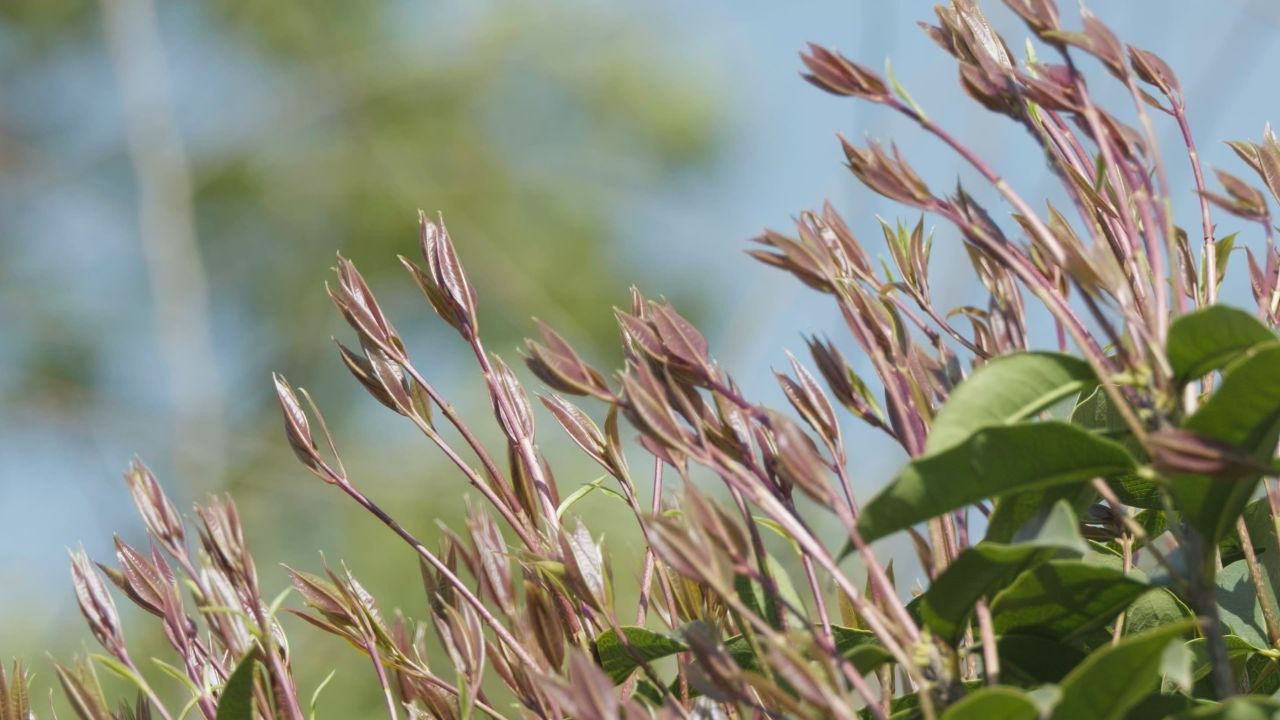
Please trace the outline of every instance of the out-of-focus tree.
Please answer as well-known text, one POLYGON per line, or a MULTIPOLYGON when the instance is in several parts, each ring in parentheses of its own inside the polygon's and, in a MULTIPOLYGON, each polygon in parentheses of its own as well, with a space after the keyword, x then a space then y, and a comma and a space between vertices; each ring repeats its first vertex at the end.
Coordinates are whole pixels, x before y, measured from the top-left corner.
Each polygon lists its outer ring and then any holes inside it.
MULTIPOLYGON (((122 468, 130 450, 142 453, 162 471, 172 468, 171 448, 218 454, 222 478, 178 478, 177 496, 235 486, 253 542, 267 556, 314 564, 314 548, 336 533, 367 532, 369 527, 328 507, 285 462, 268 386, 269 370, 285 369, 333 402, 356 388, 334 355, 316 354, 314 338, 337 328, 318 278, 340 252, 356 261, 403 328, 427 317, 416 289, 393 258, 416 252, 416 210, 443 210, 484 300, 482 317, 491 346, 507 354, 537 314, 589 349, 612 346, 613 317, 577 309, 626 302, 626 284, 644 280, 646 269, 624 266, 616 253, 620 214, 649 189, 691 181, 715 159, 715 110, 686 64, 660 50, 653 25, 586 3, 448 3, 210 0, 152 5, 165 64, 149 74, 165 84, 186 165, 201 280, 209 290, 205 315, 222 402, 223 447, 203 448, 204 434, 179 436, 172 422, 173 398, 193 389, 170 387, 154 313, 156 272, 139 240, 137 147, 128 144, 130 113, 121 107, 122 64, 105 16, 134 0, 12 0, 0 4, 0 363, 0 420, 52 438, 44 447, 90 444, 110 450, 89 456, 121 467, 82 467, 94 482, 122 468)), ((369 444, 368 482, 398 488, 397 502, 460 503, 461 484, 429 478, 430 454, 419 469, 381 467, 376 442, 369 444)), ((55 646, 50 638, 14 637, 8 628, 8 652, 55 646)), ((366 564, 361 575, 380 587, 394 582, 366 564)), ((437 327, 424 325, 414 337, 445 340, 437 327)), ((452 399, 465 406, 479 388, 464 387, 452 399)), ((360 433, 361 416, 346 413, 350 432, 360 433)), ((399 580, 404 598, 417 591, 411 578, 399 580)), ((49 538, 50 550, 78 538, 49 538)), ((0 475, 0 491, 17 476, 0 475)), ((371 540, 366 562, 379 557, 371 540)))

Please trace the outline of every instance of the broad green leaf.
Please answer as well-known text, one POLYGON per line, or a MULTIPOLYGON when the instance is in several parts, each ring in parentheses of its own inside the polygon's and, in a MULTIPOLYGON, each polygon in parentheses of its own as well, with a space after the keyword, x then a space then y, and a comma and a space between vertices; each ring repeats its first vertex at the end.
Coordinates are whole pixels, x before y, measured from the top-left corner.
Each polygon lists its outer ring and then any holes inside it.
POLYGON ((1193 665, 1196 659, 1194 652, 1183 643, 1172 642, 1167 645, 1161 657, 1159 671, 1162 678, 1162 686, 1186 693, 1192 692, 1194 682, 1193 671, 1193 665))
POLYGON ((1124 630, 1125 634, 1137 634, 1153 628, 1176 622, 1192 616, 1191 611, 1169 590, 1162 588, 1156 588, 1146 592, 1131 604, 1127 610, 1124 630))
POLYGON ((881 665, 892 661, 892 656, 880 643, 877 637, 870 631, 837 626, 832 626, 832 632, 837 651, 844 657, 850 660, 856 669, 863 674, 869 673, 881 665))
POLYGON ((229 677, 220 694, 217 705, 216 720, 253 720, 253 694, 257 662, 255 654, 251 652, 242 659, 229 677))
MULTIPOLYGON (((850 660, 859 673, 866 674, 892 660, 892 656, 880 643, 876 636, 871 631, 832 625, 832 633, 836 647, 840 655, 850 660)), ((748 640, 741 634, 727 639, 724 644, 726 650, 739 666, 747 670, 755 670, 759 668, 759 662, 748 640)), ((810 637, 797 637, 797 643, 812 642, 810 637)))
POLYGON ((1156 718, 1166 718, 1170 717, 1195 706, 1195 702, 1188 696, 1180 694, 1163 694, 1159 692, 1153 692, 1131 707, 1124 716, 1126 720, 1152 720, 1156 718))
POLYGON ((655 708, 661 707, 666 697, 664 691, 648 680, 642 678, 635 685, 634 697, 640 699, 646 706, 655 708))
MULTIPOLYGON (((1273 577, 1280 577, 1280 546, 1277 542, 1277 526, 1271 517, 1269 501, 1264 497, 1247 503, 1242 514, 1257 556, 1273 577)), ((1231 533, 1218 545, 1223 565, 1229 565, 1245 557, 1237 533, 1231 533)))
POLYGON ((1084 659, 1085 653, 1076 647, 1052 640, 1031 635, 1005 634, 997 639, 1002 681, 1029 686, 1059 682, 1084 659))
POLYGON ((932 454, 963 442, 979 429, 990 426, 1009 425, 1026 419, 1080 390, 1087 384, 1096 380, 1088 363, 1072 356, 1046 352, 1022 352, 995 358, 973 372, 971 376, 955 388, 932 424, 926 443, 925 454, 932 454))
POLYGON ((594 643, 594 652, 597 662, 615 684, 622 684, 640 665, 640 660, 646 663, 687 650, 687 645, 681 640, 637 626, 622 626, 622 630, 625 644, 612 629, 606 630, 597 637, 594 643))
POLYGON ((1195 708, 1172 716, 1172 720, 1273 720, 1280 715, 1280 702, 1271 698, 1256 696, 1238 696, 1221 703, 1216 703, 1195 708))
MULTIPOLYGON (((1280 430, 1280 343, 1263 346, 1243 356, 1225 377, 1217 390, 1184 424, 1185 428, 1206 437, 1221 441, 1251 454, 1261 462, 1270 463, 1280 430)), ((1231 532, 1235 522, 1256 489, 1259 477, 1257 473, 1234 479, 1225 479, 1196 475, 1181 475, 1173 478, 1172 489, 1180 509, 1186 517, 1208 540, 1206 546, 1210 551, 1231 532)))
POLYGON ((1078 531, 1078 522, 1067 502, 1061 500, 1049 512, 1034 535, 1014 545, 984 541, 964 550, 932 583, 919 604, 919 615, 934 633, 954 646, 963 634, 975 605, 979 599, 1007 586, 1011 580, 1026 569, 1064 553, 1082 556, 1087 549, 1078 531))
POLYGON ((1014 633, 1027 634, 1056 639, 1073 638, 1110 622, 1151 586, 1115 568, 1082 560, 1051 560, 1021 574, 1008 588, 996 595, 990 604, 997 634, 1014 633))
POLYGON ((1002 720, 1037 720, 1040 712, 1034 702, 1022 691, 1011 687, 996 686, 983 688, 967 695, 957 702, 948 707, 942 716, 943 720, 991 720, 995 718, 1002 720))
MULTIPOLYGON (((1208 676, 1212 670, 1207 644, 1205 638, 1195 638, 1184 644, 1193 656, 1192 669, 1192 680, 1199 680, 1208 676)), ((1233 634, 1229 634, 1223 637, 1227 655, 1233 665, 1257 652, 1257 648, 1243 638, 1233 634)))
POLYGON ((996 497, 1013 492, 1081 482, 1097 477, 1112 476, 1132 469, 1135 461, 1121 445, 1063 422, 1039 422, 981 429, 958 445, 913 461, 879 494, 866 505, 859 520, 859 530, 868 542, 934 517, 990 497, 996 497))
POLYGON ((1152 510, 1157 510, 1163 508, 1163 501, 1160 495, 1159 486, 1155 481, 1140 476, 1134 473, 1125 473, 1109 480, 1108 484, 1120 502, 1131 507, 1152 510))
POLYGON ((1043 489, 1019 492, 1006 495, 998 499, 989 518, 985 539, 993 542, 1010 543, 1027 524, 1059 502, 1066 502, 1078 515, 1097 499, 1097 492, 1089 485, 1083 484, 1059 485, 1043 489))
POLYGON ((1135 705, 1156 688, 1159 678, 1160 661, 1166 647, 1194 628, 1192 622, 1182 622, 1124 638, 1114 645, 1108 645, 1090 654, 1083 663, 1070 673, 1061 684, 1062 698, 1051 715, 1052 720, 1120 720, 1131 706, 1135 705))
MULTIPOLYGON (((920 710, 920 702, 917 692, 896 696, 891 701, 889 714, 890 720, 914 720, 923 716, 920 710)), ((985 687, 982 681, 965 681, 961 683, 967 692, 975 692, 985 687)), ((865 708, 859 711, 859 717, 868 718, 872 717, 869 711, 865 708)))
POLYGON ((1247 676, 1248 686, 1252 693, 1260 694, 1273 695, 1280 690, 1280 662, 1268 653, 1258 652, 1248 656, 1246 660, 1243 674, 1247 676))
MULTIPOLYGON (((1080 393, 1080 402, 1071 413, 1071 421, 1080 427, 1096 430, 1124 446, 1139 461, 1147 461, 1146 451, 1133 435, 1123 417, 1116 411, 1110 395, 1099 385, 1080 393)), ((1141 477, 1136 473, 1125 473, 1106 480, 1108 485, 1120 501, 1131 507, 1141 507, 1148 510, 1159 510, 1166 505, 1160 495, 1160 487, 1150 479, 1141 477)))
MULTIPOLYGON (((1071 418, 1072 422, 1088 429, 1097 431, 1121 443, 1138 460, 1145 461, 1147 457, 1141 443, 1135 439, 1123 418, 1116 410, 1108 393, 1100 386, 1095 385, 1086 392, 1082 392, 1081 400, 1074 409, 1071 418)), ((1108 483, 1120 501, 1129 506, 1147 509, 1161 509, 1163 505, 1158 486, 1150 480, 1129 472, 1110 479, 1108 483)))
POLYGON ((1181 384, 1225 367, 1242 354, 1261 344, 1277 342, 1277 337, 1273 332, 1249 313, 1223 305, 1215 305, 1195 312, 1179 316, 1170 325, 1167 341, 1167 356, 1176 380, 1181 384))
MULTIPOLYGON (((1240 560, 1229 565, 1216 575, 1216 597, 1222 621, 1229 627, 1232 632, 1257 649, 1269 648, 1270 644, 1267 639, 1264 617, 1246 560, 1240 560)), ((1260 564, 1259 569, 1263 576, 1263 586, 1269 589, 1273 587, 1266 567, 1260 564)), ((1275 602, 1274 591, 1269 600, 1275 602)))

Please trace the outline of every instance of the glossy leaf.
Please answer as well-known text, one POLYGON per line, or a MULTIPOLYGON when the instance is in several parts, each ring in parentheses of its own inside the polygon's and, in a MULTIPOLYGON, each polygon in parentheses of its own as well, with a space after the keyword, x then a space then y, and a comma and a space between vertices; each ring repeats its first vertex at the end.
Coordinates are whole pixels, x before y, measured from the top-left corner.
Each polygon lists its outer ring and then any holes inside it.
POLYGON ((219 696, 217 707, 216 720, 254 720, 253 695, 257 662, 255 654, 251 653, 242 659, 228 679, 219 696))
POLYGON ((1216 305, 1177 317, 1170 325, 1167 342, 1167 356, 1176 379, 1184 383, 1225 367, 1246 352, 1260 344, 1277 342, 1277 337, 1272 331, 1247 312, 1223 305, 1216 305))
POLYGON ((996 358, 977 369, 970 377, 955 388, 933 422, 926 444, 926 454, 932 454, 963 442, 976 431, 985 427, 1012 424, 1033 417, 1036 413, 1077 392, 1096 378, 1087 362, 1068 355, 1044 352, 1023 352, 996 358))
MULTIPOLYGON (((1246 560, 1240 560, 1225 567, 1216 576, 1216 597, 1221 618, 1231 631, 1255 648, 1266 648, 1270 646, 1267 637, 1264 617, 1246 560)), ((1265 566, 1260 565, 1264 587, 1272 588, 1269 574, 1265 566)), ((1274 591, 1269 599, 1273 604, 1276 600, 1274 591)))
POLYGON ((1094 652, 1061 682, 1062 699, 1053 711, 1052 720, 1117 720, 1155 688, 1159 680, 1160 661, 1166 647, 1192 629, 1192 622, 1182 622, 1128 637, 1113 645, 1108 645, 1094 652))
POLYGON ((1107 477, 1128 471, 1134 467, 1133 457, 1120 445, 1063 422, 1043 422, 988 428, 978 431, 960 444, 912 462, 878 495, 866 505, 858 525, 865 540, 871 541, 925 520, 985 499, 1019 491, 1083 482, 1095 477, 1107 477))
POLYGON ((865 674, 892 660, 892 656, 880 643, 875 634, 869 631, 838 626, 831 626, 836 648, 840 655, 850 660, 859 672, 865 674))
POLYGON ((942 715, 943 720, 989 720, 993 718, 1004 720, 1036 720, 1039 716, 1039 709, 1026 693, 1015 688, 1000 686, 981 688, 967 695, 949 707, 942 715))
MULTIPOLYGON (((1185 429, 1240 449, 1263 462, 1269 462, 1280 432, 1280 344, 1265 345, 1241 358, 1225 377, 1217 390, 1184 424, 1185 429)), ((1172 485, 1174 496, 1187 518, 1208 540, 1207 547, 1211 549, 1232 530, 1237 516, 1241 513, 1257 486, 1258 473, 1251 473, 1244 477, 1220 478, 1201 475, 1181 475, 1174 478, 1172 485)))
POLYGON ((1078 531, 1078 522, 1067 502, 1061 501, 1050 510, 1033 536, 1014 544, 1007 544, 984 541, 963 551, 934 581, 922 597, 919 607, 920 616, 933 632, 954 646, 963 634, 976 601, 1006 587, 1011 580, 1026 569, 1064 553, 1080 557, 1087 549, 1078 531))
MULTIPOLYGON (((833 625, 831 629, 837 652, 843 657, 850 660, 859 673, 867 674, 884 664, 892 661, 892 656, 880 643, 875 634, 867 630, 833 625)), ((725 641, 725 649, 738 665, 746 670, 756 670, 760 667, 758 659, 747 638, 742 635, 735 635, 725 641)), ((797 642, 808 642, 808 640, 797 637, 797 642)))
POLYGON ((996 595, 991 604, 995 628, 998 634, 1015 632, 1056 639, 1078 637, 1087 631, 1110 622, 1151 586, 1118 569, 1081 560, 1052 560, 1023 573, 1005 590, 996 595))
POLYGON ((1272 720, 1280 715, 1280 701, 1271 698, 1255 696, 1237 696, 1224 702, 1198 707, 1172 716, 1172 720, 1272 720))
POLYGON ((1059 682, 1075 667, 1084 660, 1085 653, 1075 646, 1032 635, 1006 634, 997 639, 1002 681, 1029 686, 1059 682))
POLYGON ((681 640, 643 628, 634 626, 625 626, 621 628, 625 640, 625 644, 612 629, 606 630, 597 637, 594 643, 594 652, 597 662, 615 684, 622 684, 640 665, 640 660, 648 662, 670 656, 688 649, 687 645, 681 640))
POLYGON ((1134 634, 1175 622, 1192 616, 1191 611, 1169 589, 1157 588, 1148 591, 1132 603, 1127 611, 1124 629, 1125 634, 1134 634))

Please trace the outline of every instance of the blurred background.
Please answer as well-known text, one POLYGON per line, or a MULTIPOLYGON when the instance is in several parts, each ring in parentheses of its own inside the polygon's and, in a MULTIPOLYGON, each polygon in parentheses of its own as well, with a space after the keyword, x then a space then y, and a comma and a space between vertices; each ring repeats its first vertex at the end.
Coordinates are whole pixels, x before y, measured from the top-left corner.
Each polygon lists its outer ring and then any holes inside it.
MULTIPOLYGON (((410 552, 297 465, 284 443, 268 377, 275 370, 314 392, 359 483, 412 528, 432 538, 437 518, 456 524, 466 489, 414 431, 368 398, 342 367, 329 338, 346 334, 322 286, 338 251, 357 262, 406 339, 420 367, 480 427, 491 418, 468 352, 431 313, 395 256, 416 254, 416 210, 442 211, 479 293, 487 345, 512 361, 534 315, 560 330, 600 367, 615 368, 618 357, 610 307, 627 304, 629 284, 669 298, 705 330, 719 359, 755 397, 780 405, 769 372, 806 333, 830 333, 850 355, 837 317, 820 298, 744 256, 748 240, 766 226, 787 230, 795 213, 830 199, 864 239, 878 237, 877 213, 891 220, 903 211, 864 192, 844 168, 834 133, 896 139, 924 178, 940 188, 971 177, 943 148, 881 111, 824 95, 799 79, 797 52, 812 39, 876 67, 892 54, 896 74, 923 105, 1034 199, 1050 192, 1050 182, 1028 137, 964 100, 951 65, 914 24, 931 16, 931 2, 498 1, 0 0, 0 659, 20 655, 37 665, 39 698, 51 687, 46 651, 64 660, 86 644, 67 576, 64 548, 83 544, 97 559, 109 559, 112 532, 135 541, 142 535, 119 475, 135 453, 156 470, 180 508, 214 491, 236 496, 267 588, 284 588, 278 562, 316 571, 321 552, 346 562, 383 602, 419 614, 421 592, 410 552)), ((1123 39, 1163 55, 1181 75, 1201 151, 1211 166, 1235 166, 1221 139, 1259 138, 1265 120, 1280 121, 1272 71, 1280 65, 1280 7, 1268 0, 1204 3, 1098 2, 1095 10, 1123 39)), ((288 620, 306 696, 331 664, 340 668, 321 705, 323 718, 379 717, 366 669, 350 649, 288 620)), ((942 228, 936 241, 934 290, 942 306, 976 296, 955 237, 942 228)), ((849 427, 855 475, 864 498, 902 462, 877 436, 849 427)), ((592 496, 582 506, 617 552, 620 593, 635 585, 626 558, 637 546, 620 507, 592 496)), ((542 416, 543 444, 569 489, 596 478, 542 416)), ((1160 125, 1176 200, 1195 215, 1192 186, 1172 125, 1160 125)), ((987 2, 988 13, 1018 51, 1025 32, 1001 6, 987 2)), ((132 615, 131 638, 152 647, 151 625, 132 615)), ((1247 301, 1243 282, 1227 301, 1247 301)), ((1098 94, 1115 95, 1099 74, 1098 94)))

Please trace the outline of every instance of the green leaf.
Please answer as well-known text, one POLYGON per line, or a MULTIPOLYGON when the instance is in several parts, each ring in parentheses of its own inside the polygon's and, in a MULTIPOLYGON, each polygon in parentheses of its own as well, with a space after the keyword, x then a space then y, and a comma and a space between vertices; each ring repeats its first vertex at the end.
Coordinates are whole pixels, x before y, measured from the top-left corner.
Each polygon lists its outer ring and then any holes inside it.
MULTIPOLYGON (((1277 527, 1271 516, 1269 501, 1265 498, 1260 498, 1247 504, 1242 514, 1258 559, 1265 565, 1272 576, 1280 577, 1280 546, 1277 542, 1277 527)), ((1229 565, 1245 557, 1237 534, 1233 533, 1225 537, 1219 545, 1223 565, 1229 565)))
POLYGON ((219 696, 217 707, 216 720, 253 720, 253 695, 257 662, 255 653, 251 652, 241 660, 228 679, 219 696))
POLYGON ((892 661, 892 656, 880 643, 875 634, 867 630, 856 629, 832 625, 832 633, 837 651, 844 657, 850 660, 858 672, 865 675, 884 664, 892 661))
POLYGON ((1169 590, 1162 588, 1155 588, 1145 593, 1132 603, 1126 613, 1124 632, 1128 634, 1134 634, 1175 622, 1192 616, 1191 611, 1169 590))
MULTIPOLYGON (((923 716, 920 710, 920 699, 918 693, 913 693, 896 696, 891 700, 889 716, 891 720, 914 720, 923 716)), ((967 692, 976 692, 984 687, 983 681, 965 681, 961 683, 967 692)), ((858 712, 862 718, 872 717, 868 709, 864 708, 858 712)))
MULTIPOLYGON (((1208 676, 1213 671, 1205 638, 1195 638, 1185 644, 1187 649, 1191 652, 1193 657, 1192 668, 1192 679, 1197 681, 1208 676)), ((1257 652, 1257 648, 1243 638, 1233 634, 1228 634, 1223 637, 1228 659, 1234 665, 1239 661, 1257 652)))
POLYGON ((986 428, 976 432, 960 444, 913 461, 879 494, 868 503, 860 517, 859 528, 865 540, 869 542, 917 523, 990 497, 996 497, 1013 492, 1081 482, 1094 478, 1115 475, 1133 469, 1134 461, 1124 447, 1069 424, 1055 421, 986 428))
MULTIPOLYGON (((1229 627, 1232 632, 1257 649, 1262 649, 1270 647, 1267 637, 1263 612, 1245 560, 1240 560, 1225 567, 1216 577, 1216 597, 1222 621, 1229 627)), ((1270 590, 1272 586, 1266 567, 1260 564, 1259 569, 1263 577, 1263 586, 1270 590)), ((1274 591, 1269 599, 1275 603, 1274 591)))
MULTIPOLYGON (((1184 423, 1184 427, 1205 437, 1221 441, 1250 453, 1258 460, 1269 464, 1280 433, 1280 344, 1273 343, 1252 351, 1240 358, 1223 380, 1216 392, 1184 423)), ((1255 473, 1230 480, 1199 475, 1181 475, 1173 478, 1172 491, 1187 519, 1206 537, 1206 550, 1210 553, 1233 528, 1236 518, 1243 510, 1257 486, 1259 475, 1255 473)))
POLYGON ((1177 382, 1184 383, 1225 367, 1244 353, 1261 344, 1277 342, 1276 335, 1248 312, 1222 305, 1216 305, 1177 317, 1170 325, 1167 341, 1167 356, 1177 382))
POLYGON ((126 666, 118 660, 110 656, 95 653, 91 655, 92 659, 122 679, 130 683, 140 691, 147 692, 149 688, 144 678, 126 666))
POLYGON ((1043 489, 1013 493, 999 498, 988 521, 988 528, 984 539, 1004 543, 1011 542, 1027 524, 1059 502, 1066 502, 1078 515, 1097 499, 1097 493, 1089 484, 1074 485, 1059 485, 1043 489))
POLYGON ((1274 720, 1280 713, 1280 702, 1270 698, 1255 696, 1238 696, 1223 702, 1203 706, 1172 716, 1173 720, 1274 720))
POLYGON ((922 597, 919 607, 920 617, 935 634, 955 646, 963 634, 975 605, 979 599, 1007 586, 1010 580, 1025 570, 1062 553, 1073 553, 1077 558, 1088 550, 1078 531, 1078 520, 1066 501, 1060 501, 1050 511, 1032 536, 1014 545, 984 541, 963 551, 934 581, 922 597))
MULTIPOLYGON (((892 661, 892 656, 880 643, 875 634, 868 630, 832 625, 832 633, 837 651, 843 657, 850 660, 858 671, 864 675, 874 670, 881 665, 892 661)), ((759 662, 750 643, 745 636, 739 634, 727 639, 724 643, 726 651, 743 670, 758 670, 759 662)), ((797 642, 809 642, 808 636, 797 636, 797 642)))
POLYGON ((996 595, 990 604, 997 634, 1013 633, 1028 634, 1055 639, 1072 638, 1110 622, 1151 586, 1118 569, 1081 560, 1051 560, 1021 574, 1008 588, 996 595))
POLYGON ((942 716, 943 720, 989 720, 996 718, 1003 720, 1036 720, 1039 716, 1039 709, 1024 692, 1014 688, 997 686, 983 688, 967 695, 949 707, 942 716))
POLYGON ((1131 473, 1121 475, 1109 480, 1108 484, 1117 497, 1122 503, 1131 507, 1153 510, 1163 509, 1163 501, 1160 494, 1159 486, 1154 480, 1131 473))
POLYGON ((1164 694, 1155 692, 1148 695, 1142 700, 1131 707, 1125 715, 1125 720, 1150 720, 1154 718, 1166 718, 1170 717, 1195 706, 1194 702, 1190 697, 1180 694, 1164 694))
MULTIPOLYGON (((778 606, 767 597, 763 585, 744 574, 738 573, 734 579, 734 586, 740 600, 758 615, 767 619, 775 629, 785 630, 787 626, 786 617, 778 615, 778 606)), ((766 555, 766 565, 775 588, 785 607, 789 606, 803 612, 804 606, 785 568, 771 555, 766 555)))
POLYGON ((309 720, 316 720, 316 712, 319 698, 321 694, 336 674, 337 669, 330 671, 322 681, 317 686, 310 697, 308 716, 309 720))
POLYGON ((1247 682, 1251 692, 1259 694, 1273 695, 1280 690, 1280 664, 1277 659, 1268 653, 1258 652, 1247 656, 1242 674, 1247 676, 1247 682))
POLYGON ((964 442, 976 431, 985 427, 1008 425, 1027 419, 1095 381, 1094 373, 1087 363, 1073 356, 1046 352, 1022 352, 995 358, 973 372, 971 376, 955 388, 932 424, 926 443, 925 454, 932 454, 964 442))
POLYGON ((637 626, 623 626, 621 629, 626 642, 621 641, 613 629, 609 629, 600 634, 594 642, 594 652, 597 662, 615 684, 622 684, 640 665, 639 659, 646 663, 688 650, 687 645, 681 640, 637 626))
POLYGON ((1029 686, 1035 686, 1047 683, 1058 683, 1085 658, 1085 653, 1076 647, 1048 639, 1030 635, 1006 634, 996 639, 1001 671, 1002 681, 1029 686))
MULTIPOLYGON (((1101 433, 1120 442, 1137 459, 1144 462, 1147 458, 1141 443, 1135 439, 1121 414, 1116 411, 1109 395, 1101 386, 1095 385, 1086 392, 1081 392, 1081 399, 1072 412, 1071 421, 1075 424, 1101 433)), ((1108 480, 1109 485, 1120 501, 1129 506, 1147 509, 1159 509, 1164 506, 1158 487, 1153 481, 1129 472, 1108 480)))
POLYGON ((200 688, 189 679, 185 671, 161 660, 153 657, 151 661, 165 673, 185 686, 188 691, 194 696, 198 696, 202 694, 200 688))
POLYGON ((1160 661, 1166 647, 1193 628, 1192 622, 1182 622, 1124 638, 1114 645, 1108 645, 1090 654, 1081 665, 1071 672, 1061 683, 1062 697, 1051 716, 1052 720, 1120 720, 1131 706, 1135 705, 1156 688, 1159 679, 1160 661))
POLYGON ((1193 667, 1196 658, 1194 652, 1183 643, 1172 642, 1167 645, 1161 656, 1159 672, 1163 679, 1163 685, 1177 690, 1184 693, 1192 692, 1194 682, 1193 667))
POLYGON ((658 708, 662 706, 666 696, 662 689, 645 679, 641 679, 636 683, 634 696, 639 699, 648 707, 658 708))
POLYGON ((603 475, 590 482, 579 487, 562 500, 556 511, 557 519, 562 519, 565 513, 580 500, 593 491, 598 489, 610 496, 625 502, 625 497, 616 491, 602 486, 605 481, 612 477, 608 475, 603 475))

